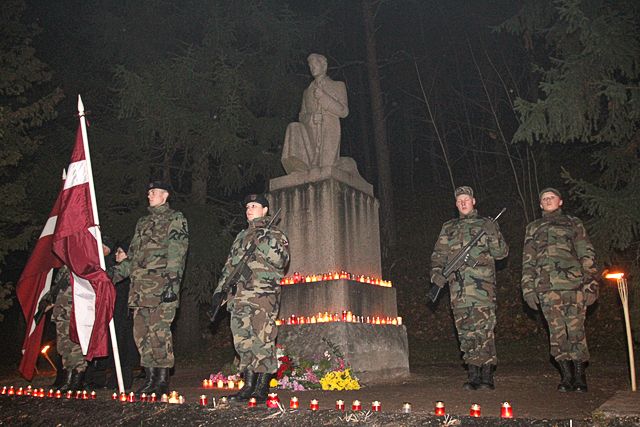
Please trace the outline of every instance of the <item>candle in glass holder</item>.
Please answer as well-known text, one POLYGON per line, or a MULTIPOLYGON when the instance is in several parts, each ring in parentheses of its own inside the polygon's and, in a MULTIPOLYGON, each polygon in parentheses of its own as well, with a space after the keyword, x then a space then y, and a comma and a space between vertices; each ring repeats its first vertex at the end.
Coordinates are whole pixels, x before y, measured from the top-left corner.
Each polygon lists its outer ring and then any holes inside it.
POLYGON ((402 406, 402 413, 411 413, 411 409, 412 409, 411 403, 407 402, 404 402, 402 406))
POLYGON ((69 389, 66 393, 66 397, 67 399, 71 399, 73 396, 73 392, 70 390, 69 389))
POLYGON ((503 402, 501 406, 501 417, 504 418, 513 418, 513 409, 509 402, 503 402))
POLYGON ((378 401, 373 401, 372 404, 372 411, 375 412, 380 412, 381 410, 381 403, 378 401))
POLYGON ((317 400, 316 399, 312 399, 310 403, 310 409, 313 411, 317 411, 319 408, 319 404, 317 400))
POLYGON ((15 394, 18 396, 22 396, 24 393, 23 387, 19 387, 19 388, 16 392, 15 394))
POLYGON ((435 403, 435 407, 434 411, 436 416, 444 416, 446 412, 445 409, 445 405, 443 401, 436 401, 435 403))
POLYGON ((359 411, 362 409, 361 402, 358 400, 354 400, 352 403, 352 410, 355 411, 359 411))
POLYGON ((479 404, 475 404, 475 403, 471 405, 470 412, 470 416, 473 417, 480 417, 481 415, 481 408, 479 404))
POLYGON ((131 403, 135 402, 135 394, 132 392, 130 392, 128 396, 127 401, 131 403))
POLYGON ((253 408, 257 406, 257 403, 256 398, 253 397, 249 399, 248 403, 248 407, 253 408))
POLYGON ((294 396, 295 397, 291 397, 290 402, 290 409, 298 409, 299 407, 299 402, 298 398, 294 396))
POLYGON ((0 393, 0 394, 5 395, 7 392, 7 387, 5 386, 4 385, 0 393))
POLYGON ((160 402, 163 403, 169 403, 169 396, 165 393, 163 393, 160 398, 160 402))
POLYGON ((242 389, 244 387, 245 383, 241 378, 237 383, 237 385, 238 389, 242 389))
POLYGON ((228 388, 230 389, 234 389, 235 385, 235 382, 233 380, 229 380, 228 383, 228 388))
POLYGON ((207 396, 205 395, 201 395, 199 399, 199 401, 200 405, 205 406, 207 406, 208 402, 207 396))
POLYGON ((147 397, 146 393, 142 393, 140 397, 140 401, 142 402, 146 402, 148 398, 147 397))
POLYGON ((224 388, 224 381, 222 380, 218 380, 216 384, 219 389, 224 388))
POLYGON ((54 397, 54 391, 53 389, 49 389, 48 394, 47 392, 47 397, 52 398, 54 397))
POLYGON ((76 390, 75 397, 75 399, 81 399, 82 397, 82 392, 80 390, 76 390))
POLYGON ((85 390, 83 390, 82 393, 81 399, 84 400, 88 400, 89 398, 89 393, 85 390))
POLYGON ((345 409, 345 404, 343 400, 337 400, 336 403, 336 410, 344 411, 345 409))
POLYGON ((266 405, 269 408, 278 408, 278 403, 279 405, 280 400, 277 394, 278 393, 269 393, 267 398, 266 405))
POLYGON ((97 395, 95 391, 92 391, 90 395, 91 400, 95 400, 97 397, 97 395))
POLYGON ((56 399, 60 399, 62 396, 62 394, 60 390, 56 390, 55 393, 55 397, 56 399))
MULTIPOLYGON (((112 395, 112 400, 118 400, 118 394, 114 392, 112 395)), ((60 391, 59 390, 56 393, 56 398, 57 396, 57 395, 60 391)))
POLYGON ((43 388, 40 388, 38 391, 38 397, 43 398, 45 397, 45 392, 43 388))
POLYGON ((202 383, 202 387, 205 388, 209 387, 208 386, 208 380, 206 379, 204 379, 202 383))
POLYGON ((127 397, 126 393, 122 392, 121 392, 119 396, 119 400, 122 402, 126 402, 127 401, 127 397))
POLYGON ((155 402, 157 401, 157 397, 156 393, 152 393, 148 399, 149 402, 155 402))
POLYGON ((10 386, 10 387, 7 392, 7 394, 12 396, 13 394, 14 396, 15 392, 14 386, 10 386))

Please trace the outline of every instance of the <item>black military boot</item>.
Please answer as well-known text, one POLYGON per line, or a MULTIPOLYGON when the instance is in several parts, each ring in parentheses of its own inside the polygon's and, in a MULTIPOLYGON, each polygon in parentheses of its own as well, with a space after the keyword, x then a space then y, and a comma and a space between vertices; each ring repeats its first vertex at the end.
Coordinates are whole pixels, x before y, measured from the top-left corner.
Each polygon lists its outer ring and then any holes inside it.
POLYGON ((257 376, 255 389, 251 395, 251 397, 254 397, 258 403, 262 403, 266 402, 269 393, 270 387, 270 382, 273 374, 267 373, 258 373, 257 376))
POLYGON ((70 390, 71 390, 73 371, 74 370, 69 370, 65 369, 64 373, 65 375, 63 379, 62 384, 57 388, 63 393, 64 393, 70 390))
POLYGON ((569 392, 574 390, 574 385, 573 368, 571 360, 560 360, 558 362, 560 369, 561 377, 561 381, 557 388, 558 391, 563 392, 569 392))
POLYGON ((480 367, 475 365, 467 365, 468 373, 468 379, 463 385, 464 390, 476 390, 480 383, 480 367))
POLYGON ((586 362, 580 361, 574 361, 575 372, 574 387, 574 391, 583 393, 588 391, 585 369, 586 369, 586 362))
POLYGON ((56 373, 56 377, 54 383, 50 386, 55 390, 57 390, 67 382, 67 378, 70 373, 65 369, 61 370, 56 373))
POLYGON ((480 383, 477 387, 477 389, 482 390, 488 390, 486 389, 494 390, 495 388, 493 376, 494 369, 494 365, 490 364, 484 364, 481 368, 481 375, 480 383))
POLYGON ((145 374, 146 374, 144 382, 141 387, 137 389, 136 394, 143 394, 141 393, 150 394, 155 392, 155 386, 154 381, 155 383, 156 368, 144 367, 145 374))
POLYGON ((84 386, 84 379, 85 371, 80 371, 76 369, 72 369, 69 381, 69 383, 64 385, 63 387, 67 386, 64 390, 61 386, 60 391, 65 392, 70 390, 73 391, 83 390, 84 386))
POLYGON ((231 403, 235 403, 244 402, 248 401, 256 387, 257 375, 254 371, 246 370, 244 375, 244 379, 245 383, 238 393, 228 396, 228 401, 231 403))
POLYGON ((169 390, 170 368, 154 368, 155 372, 153 387, 156 394, 160 396, 163 394, 168 394, 169 390))

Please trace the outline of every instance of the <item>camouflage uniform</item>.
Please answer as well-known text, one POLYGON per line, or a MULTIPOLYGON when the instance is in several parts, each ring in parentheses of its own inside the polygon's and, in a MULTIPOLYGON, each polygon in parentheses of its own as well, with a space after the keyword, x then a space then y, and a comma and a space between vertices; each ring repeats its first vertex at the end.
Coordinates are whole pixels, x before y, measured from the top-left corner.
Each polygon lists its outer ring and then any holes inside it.
POLYGON ((69 336, 70 322, 72 311, 72 292, 70 272, 67 266, 63 266, 58 272, 54 282, 54 286, 59 288, 53 309, 51 319, 56 323, 56 348, 62 359, 63 368, 69 371, 75 370, 82 372, 86 370, 87 364, 80 345, 72 341, 69 336))
POLYGON ((188 245, 188 228, 186 219, 181 212, 171 209, 168 203, 149 208, 150 215, 142 217, 138 222, 127 254, 128 258, 114 267, 114 283, 130 276, 131 284, 128 304, 134 311, 134 339, 141 356, 141 366, 146 367, 172 368, 174 364, 174 358, 170 326, 175 316, 179 301, 163 302, 161 296, 164 290, 170 287, 178 294, 183 273, 188 245))
MULTIPOLYGON (((463 359, 467 365, 480 366, 487 364, 495 365, 497 361, 494 339, 496 297, 495 260, 504 259, 508 254, 508 246, 497 228, 497 235, 486 233, 470 251, 470 259, 478 261, 474 268, 467 266, 460 270, 461 281, 454 277, 447 278, 450 286, 451 305, 460 343, 460 348, 463 353, 463 359)), ((494 226, 490 219, 479 216, 475 209, 468 214, 444 223, 434 249, 431 259, 431 278, 434 283, 438 283, 438 276, 442 277, 442 272, 449 259, 453 257, 483 229, 494 226)))
POLYGON ((257 238, 258 242, 255 252, 247 264, 250 271, 238 281, 235 295, 228 293, 227 309, 231 314, 231 327, 236 351, 240 358, 240 370, 247 369, 256 373, 274 373, 277 369, 277 361, 275 351, 275 342, 277 335, 276 321, 280 305, 280 280, 289 261, 288 239, 282 231, 273 226, 268 230, 264 228, 270 222, 270 216, 252 219, 247 228, 238 234, 231 248, 230 253, 222 272, 222 276, 214 293, 221 292, 223 284, 241 259, 253 240, 257 238))
POLYGON ((534 294, 538 298, 543 313, 549 326, 550 336, 550 353, 557 360, 589 361, 589 357, 584 328, 586 308, 585 293, 597 294, 598 290, 596 281, 595 252, 582 222, 577 218, 563 213, 559 209, 549 213, 543 211, 543 217, 527 225, 523 251, 523 261, 522 290, 525 300, 534 294))

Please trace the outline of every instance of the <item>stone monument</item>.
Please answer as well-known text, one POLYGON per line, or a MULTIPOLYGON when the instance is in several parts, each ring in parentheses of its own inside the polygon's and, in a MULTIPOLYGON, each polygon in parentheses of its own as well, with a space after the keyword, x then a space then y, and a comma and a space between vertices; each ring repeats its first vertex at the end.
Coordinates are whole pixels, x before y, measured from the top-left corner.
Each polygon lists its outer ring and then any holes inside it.
POLYGON ((280 228, 285 231, 290 241, 291 261, 286 282, 282 287, 279 334, 278 341, 296 355, 310 357, 323 354, 327 347, 321 338, 327 338, 339 347, 362 381, 371 382, 407 376, 409 372, 406 329, 398 315, 395 289, 381 278, 378 202, 373 193, 373 187, 360 176, 353 158, 340 157, 340 119, 348 115, 346 88, 343 82, 334 81, 327 76, 327 60, 323 55, 311 54, 307 59, 314 79, 304 92, 298 121, 287 126, 281 162, 288 175, 270 180, 269 198, 273 209, 282 209, 280 228))

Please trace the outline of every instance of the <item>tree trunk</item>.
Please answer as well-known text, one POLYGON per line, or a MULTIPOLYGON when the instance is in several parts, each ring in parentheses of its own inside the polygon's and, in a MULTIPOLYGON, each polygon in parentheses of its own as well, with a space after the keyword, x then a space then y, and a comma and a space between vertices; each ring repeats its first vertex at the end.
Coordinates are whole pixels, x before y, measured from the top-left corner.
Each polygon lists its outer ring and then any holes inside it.
MULTIPOLYGON (((200 345, 201 330, 200 317, 200 306, 197 301, 197 295, 195 291, 190 289, 190 285, 188 281, 183 281, 180 299, 180 306, 175 330, 176 340, 176 346, 181 353, 192 353, 198 349, 200 345)), ((193 156, 193 170, 191 186, 191 202, 195 205, 202 205, 206 204, 207 184, 209 161, 207 154, 202 152, 195 152, 193 156)), ((193 229, 191 237, 193 239, 193 229)))
POLYGON ((396 242, 395 220, 393 209, 393 194, 389 151, 382 94, 377 58, 374 22, 374 8, 378 2, 374 0, 362 0, 366 50, 366 64, 368 73, 373 125, 376 160, 378 175, 378 192, 381 209, 381 231, 383 257, 387 252, 387 250, 394 247, 396 242))

